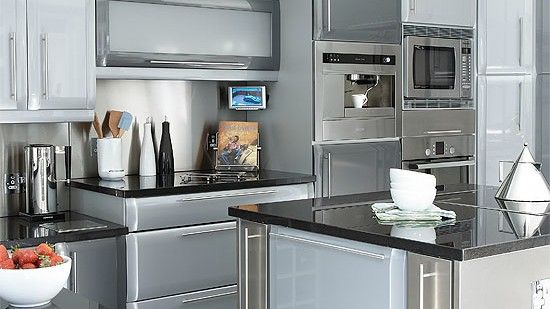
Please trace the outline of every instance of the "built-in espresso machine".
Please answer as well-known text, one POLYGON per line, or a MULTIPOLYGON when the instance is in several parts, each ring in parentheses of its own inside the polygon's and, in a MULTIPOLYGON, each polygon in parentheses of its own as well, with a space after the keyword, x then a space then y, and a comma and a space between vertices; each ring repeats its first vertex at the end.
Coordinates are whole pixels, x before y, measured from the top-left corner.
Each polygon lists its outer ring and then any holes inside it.
POLYGON ((372 138, 396 137, 396 100, 401 99, 401 47, 397 45, 319 41, 315 43, 315 142, 327 141, 356 140, 372 138))

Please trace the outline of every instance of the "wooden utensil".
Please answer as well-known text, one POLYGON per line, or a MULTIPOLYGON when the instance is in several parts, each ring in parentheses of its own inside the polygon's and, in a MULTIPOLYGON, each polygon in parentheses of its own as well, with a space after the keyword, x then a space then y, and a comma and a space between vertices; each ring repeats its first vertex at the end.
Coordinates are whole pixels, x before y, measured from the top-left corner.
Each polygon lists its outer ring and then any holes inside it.
POLYGON ((104 137, 107 137, 110 133, 112 136, 112 132, 110 132, 109 124, 110 112, 110 111, 107 111, 103 120, 102 125, 102 132, 104 137))
POLYGON ((109 123, 109 127, 112 133, 113 137, 119 137, 120 130, 119 129, 118 125, 122 116, 123 113, 120 111, 111 110, 110 113, 108 123, 109 123))
POLYGON ((93 126, 97 134, 98 138, 102 139, 104 137, 103 135, 103 131, 100 123, 99 120, 97 113, 94 113, 94 115, 93 126))

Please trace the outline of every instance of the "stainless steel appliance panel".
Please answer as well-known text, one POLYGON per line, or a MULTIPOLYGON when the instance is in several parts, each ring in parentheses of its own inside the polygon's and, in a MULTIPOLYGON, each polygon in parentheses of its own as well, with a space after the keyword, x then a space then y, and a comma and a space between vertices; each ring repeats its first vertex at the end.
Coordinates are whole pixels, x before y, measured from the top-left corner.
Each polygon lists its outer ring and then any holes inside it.
POLYGON ((409 137, 402 139, 402 158, 404 161, 415 160, 444 158, 455 157, 468 157, 475 156, 475 146, 476 140, 475 135, 456 135, 452 136, 431 136, 409 137), (440 153, 436 153, 437 148, 442 148, 440 153))
POLYGON ((126 305, 126 309, 200 309, 219 309, 238 308, 237 285, 231 285, 223 287, 193 292, 171 296, 129 303, 126 305))
POLYGON ((26 203, 25 212, 28 214, 44 214, 57 212, 57 188, 56 165, 56 152, 54 145, 33 144, 25 147, 25 165, 26 172, 25 183, 26 203))
POLYGON ((238 280, 239 308, 244 309, 268 309, 268 304, 269 293, 268 286, 268 226, 238 219, 238 280))
POLYGON ((317 176, 317 182, 315 188, 316 197, 324 197, 368 192, 381 191, 389 189, 389 168, 399 168, 401 164, 400 144, 398 140, 392 142, 380 142, 349 144, 334 144, 324 145, 318 144, 314 146, 315 158, 315 173, 317 176))
POLYGON ((128 272, 127 301, 132 302, 222 286, 234 284, 237 280, 236 267, 236 222, 231 222, 222 223, 137 233, 131 233, 126 236, 127 248, 127 268, 128 272), (160 260, 161 252, 169 253, 162 257, 160 260))
POLYGON ((396 124, 395 118, 358 118, 354 119, 350 118, 349 119, 341 120, 323 121, 323 140, 328 141, 338 141, 351 139, 353 140, 390 137, 395 136, 396 132, 395 124, 396 124))
MULTIPOLYGON (((227 208, 231 206, 288 200, 309 198, 311 194, 311 183, 299 185, 279 186, 249 189, 169 196, 132 199, 126 199, 126 224, 131 232, 136 231, 207 223, 233 220, 227 213, 227 208)), ((88 213, 93 216, 93 213, 88 213)))
MULTIPOLYGON (((453 270, 453 266, 451 261, 411 253, 407 253, 407 282, 408 290, 407 297, 408 309, 449 309, 453 308, 452 288, 453 270)), ((482 306, 474 308, 488 308, 493 306, 485 307, 482 306)))
POLYGON ((441 110, 429 109, 431 110, 413 111, 402 111, 402 137, 424 136, 437 135, 468 134, 475 134, 476 122, 476 110, 464 109, 441 110))
POLYGON ((475 175, 475 167, 476 161, 472 158, 462 158, 458 160, 448 160, 436 162, 426 161, 414 161, 404 162, 402 168, 415 171, 427 173, 435 176, 437 180, 437 185, 466 184, 474 183, 475 175))

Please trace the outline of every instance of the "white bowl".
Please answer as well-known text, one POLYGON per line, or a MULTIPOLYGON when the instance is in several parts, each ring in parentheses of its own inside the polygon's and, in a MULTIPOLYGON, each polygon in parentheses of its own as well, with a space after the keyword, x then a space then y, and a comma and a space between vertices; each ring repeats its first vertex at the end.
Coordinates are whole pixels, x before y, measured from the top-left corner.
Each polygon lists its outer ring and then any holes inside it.
POLYGON ((437 191, 434 187, 433 189, 402 190, 396 189, 390 189, 391 196, 396 206, 400 209, 408 211, 422 211, 427 209, 431 207, 435 198, 437 191))
POLYGON ((416 182, 391 182, 389 186, 393 189, 404 190, 427 190, 435 188, 435 187, 436 186, 429 182, 420 181, 416 182))
POLYGON ((436 185, 436 177, 432 175, 423 173, 405 170, 391 168, 390 171, 390 178, 391 182, 399 183, 404 182, 424 182, 434 186, 436 185))
POLYGON ((31 307, 44 305, 50 302, 62 289, 66 283, 71 270, 71 258, 63 256, 63 263, 52 267, 31 269, 0 269, 0 299, 4 300, 14 307, 31 307))

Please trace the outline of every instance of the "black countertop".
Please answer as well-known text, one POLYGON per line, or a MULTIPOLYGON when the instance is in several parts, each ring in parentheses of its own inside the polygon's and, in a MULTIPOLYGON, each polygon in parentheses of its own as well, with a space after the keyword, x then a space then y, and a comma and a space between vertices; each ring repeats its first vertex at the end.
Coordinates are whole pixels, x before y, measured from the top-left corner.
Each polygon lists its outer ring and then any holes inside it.
POLYGON ((35 246, 43 242, 46 242, 54 244, 60 242, 71 242, 97 239, 121 236, 128 233, 127 227, 98 219, 73 212, 65 212, 65 220, 59 220, 47 223, 60 223, 73 228, 82 223, 91 224, 102 228, 97 228, 60 233, 45 227, 45 222, 31 222, 20 216, 4 217, 0 217, 0 244, 4 245, 8 248, 17 245, 23 247, 35 246))
POLYGON ((399 249, 430 256, 460 261, 468 260, 542 246, 550 245, 550 222, 547 218, 548 214, 532 215, 502 210, 494 198, 497 188, 471 185, 446 186, 438 195, 434 204, 443 209, 456 211, 457 221, 448 225, 436 227, 413 227, 384 225, 378 222, 372 211, 371 206, 374 202, 392 201, 389 192, 381 192, 317 199, 313 199, 254 205, 248 205, 229 208, 229 215, 250 221, 281 226, 399 249), (535 236, 523 237, 520 230, 514 227, 513 222, 543 222, 535 236))
MULTIPOLYGON (((104 309, 108 308, 96 302, 89 300, 81 295, 72 292, 66 289, 62 289, 60 293, 51 301, 51 303, 43 306, 35 307, 31 307, 29 308, 52 309, 76 309, 80 308, 84 309, 104 309)), ((11 306, 6 302, 0 298, 0 309, 11 308, 17 308, 11 306)))
MULTIPOLYGON (((310 183, 315 181, 315 176, 311 175, 266 170, 262 170, 252 179, 236 182, 204 183, 183 183, 182 176, 187 172, 179 172, 172 176, 154 176, 150 177, 130 176, 126 176, 122 181, 105 181, 98 178, 84 178, 71 180, 70 187, 92 191, 124 198, 149 197, 155 196, 185 194, 244 189, 261 187, 298 184, 310 183)), ((208 173, 212 173, 212 171, 204 171, 208 173)))

